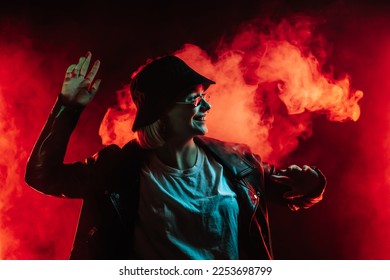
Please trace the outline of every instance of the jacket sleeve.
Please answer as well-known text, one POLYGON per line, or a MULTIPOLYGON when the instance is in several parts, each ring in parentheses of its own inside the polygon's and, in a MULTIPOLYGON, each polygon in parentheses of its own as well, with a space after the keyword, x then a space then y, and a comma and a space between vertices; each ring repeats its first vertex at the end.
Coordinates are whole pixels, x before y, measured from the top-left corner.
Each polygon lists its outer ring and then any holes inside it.
POLYGON ((94 192, 102 185, 103 175, 100 171, 104 169, 102 165, 107 166, 107 162, 104 158, 113 158, 113 154, 120 148, 114 145, 105 148, 93 157, 89 158, 84 162, 77 162, 70 164, 63 163, 67 147, 71 134, 75 128, 82 111, 84 107, 70 107, 64 104, 59 96, 43 129, 35 144, 27 163, 25 175, 25 180, 28 185, 40 192, 50 195, 73 198, 84 198, 90 195, 94 192))

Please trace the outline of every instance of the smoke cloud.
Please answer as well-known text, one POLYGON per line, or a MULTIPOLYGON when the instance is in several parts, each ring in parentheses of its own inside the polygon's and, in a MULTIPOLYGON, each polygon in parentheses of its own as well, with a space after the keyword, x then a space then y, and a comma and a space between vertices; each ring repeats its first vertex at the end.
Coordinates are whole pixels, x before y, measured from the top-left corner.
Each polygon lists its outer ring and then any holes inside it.
MULTIPOLYGON (((302 16, 284 20, 277 24, 264 26, 259 20, 245 23, 230 42, 221 42, 214 59, 197 45, 187 44, 174 53, 200 73, 214 80, 218 83, 210 87, 212 109, 208 118, 209 136, 223 139, 227 141, 245 143, 265 159, 277 163, 298 146, 298 138, 308 138, 312 132, 312 121, 317 114, 324 114, 332 121, 357 121, 360 115, 360 107, 358 102, 363 96, 363 91, 351 89, 349 75, 339 79, 333 78, 332 73, 324 73, 321 68, 321 64, 325 63, 327 55, 325 47, 321 49, 318 43, 312 52, 311 47, 315 41, 325 41, 322 37, 318 39, 313 38, 319 24, 317 19, 302 16), (321 53, 320 60, 313 53, 321 53)), ((126 95, 121 91, 117 92, 122 97, 117 108, 112 108, 107 112, 105 120, 102 124, 100 132, 104 142, 111 143, 118 139, 120 146, 133 136, 127 133, 135 108, 130 106, 131 98, 126 88, 126 95), (111 139, 107 141, 108 130, 110 130, 111 139), (124 119, 126 109, 129 117, 124 119), (127 97, 127 101, 123 101, 123 96, 127 97), (121 132, 125 132, 125 141, 121 132)))
MULTIPOLYGON (((328 177, 328 187, 323 201, 308 211, 292 213, 274 207, 270 213, 276 258, 288 259, 389 259, 390 211, 389 142, 389 101, 390 45, 388 11, 365 7, 353 9, 340 4, 336 10, 320 11, 329 21, 320 16, 284 16, 274 20, 256 19, 243 23, 234 31, 214 40, 220 43, 208 47, 187 36, 190 24, 187 20, 178 33, 173 32, 177 22, 167 25, 166 33, 157 34, 162 26, 143 26, 149 31, 156 29, 156 41, 148 32, 133 30, 137 36, 132 37, 126 32, 138 24, 135 19, 131 26, 117 18, 113 26, 107 25, 109 15, 99 26, 95 15, 78 21, 66 22, 70 18, 65 14, 52 24, 23 22, 18 18, 0 21, 0 177, 2 184, 0 191, 0 259, 68 259, 77 224, 81 201, 56 198, 41 194, 27 186, 23 179, 27 158, 58 94, 66 68, 92 46, 91 51, 102 60, 101 77, 103 81, 100 91, 90 106, 85 110, 68 147, 67 161, 80 160, 96 151, 102 145, 116 143, 121 146, 135 136, 130 132, 135 111, 127 86, 110 85, 109 80, 119 79, 117 74, 123 69, 126 84, 132 71, 149 58, 173 53, 185 60, 194 69, 217 82, 208 89, 212 108, 208 118, 209 136, 228 141, 246 143, 265 160, 277 164, 314 162, 328 177), (115 45, 110 39, 117 37, 127 37, 115 45), (147 48, 136 51, 144 38, 147 48), (110 93, 117 98, 113 103, 109 99, 110 93), (132 67, 118 69, 122 63, 132 67), (335 30, 329 34, 322 31, 330 29, 335 30), (175 36, 179 42, 171 42, 175 36), (102 117, 96 115, 102 109, 102 117)), ((220 30, 224 30, 226 22, 221 20, 220 30)), ((194 26, 199 27, 203 21, 194 21, 194 26)))
POLYGON ((66 259, 69 255, 78 214, 77 210, 80 206, 80 202, 47 197, 25 186, 24 179, 25 165, 33 144, 49 113, 58 91, 57 81, 53 81, 53 76, 63 77, 63 75, 56 65, 64 57, 54 54, 45 54, 33 49, 38 47, 31 38, 28 28, 11 22, 5 22, 0 28, 0 135, 0 180, 2 184, 0 191, 0 259, 66 259), (62 242, 58 242, 58 236, 64 235, 62 242))

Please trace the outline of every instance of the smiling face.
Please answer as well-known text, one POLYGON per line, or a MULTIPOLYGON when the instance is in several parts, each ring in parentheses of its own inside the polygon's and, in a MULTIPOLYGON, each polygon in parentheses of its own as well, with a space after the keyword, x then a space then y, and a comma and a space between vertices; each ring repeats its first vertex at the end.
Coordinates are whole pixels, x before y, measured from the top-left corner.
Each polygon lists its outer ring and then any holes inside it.
POLYGON ((185 96, 175 104, 173 108, 167 113, 168 134, 169 139, 173 139, 181 141, 186 141, 198 135, 205 135, 208 130, 206 124, 206 116, 211 107, 211 106, 204 98, 204 89, 203 85, 198 85, 185 96))

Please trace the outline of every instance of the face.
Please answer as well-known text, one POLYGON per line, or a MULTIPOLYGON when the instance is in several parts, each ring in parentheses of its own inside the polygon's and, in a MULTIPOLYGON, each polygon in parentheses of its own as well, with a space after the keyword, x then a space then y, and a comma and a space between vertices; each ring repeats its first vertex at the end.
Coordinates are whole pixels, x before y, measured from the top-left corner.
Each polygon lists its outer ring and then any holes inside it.
POLYGON ((167 115, 168 119, 168 127, 169 135, 173 138, 184 141, 188 140, 192 138, 197 135, 202 135, 206 134, 208 130, 206 124, 206 116, 208 112, 211 108, 211 105, 204 99, 199 97, 204 95, 204 89, 203 85, 198 85, 191 90, 184 98, 180 99, 168 113, 167 115), (199 103, 197 105, 196 98, 199 103))

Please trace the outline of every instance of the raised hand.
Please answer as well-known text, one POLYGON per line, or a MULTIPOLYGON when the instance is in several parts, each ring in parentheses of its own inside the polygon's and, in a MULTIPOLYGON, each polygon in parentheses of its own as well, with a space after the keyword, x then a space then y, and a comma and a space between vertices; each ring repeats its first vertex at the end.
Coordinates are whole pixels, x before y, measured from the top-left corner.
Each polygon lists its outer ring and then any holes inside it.
POLYGON ((88 69, 90 64, 91 58, 91 53, 87 51, 86 57, 80 57, 78 64, 74 64, 70 65, 66 71, 65 77, 62 88, 61 93, 63 102, 69 105, 78 106, 86 106, 93 98, 98 90, 101 81, 100 79, 94 80, 97 73, 100 65, 100 61, 96 60, 90 70, 88 69))

